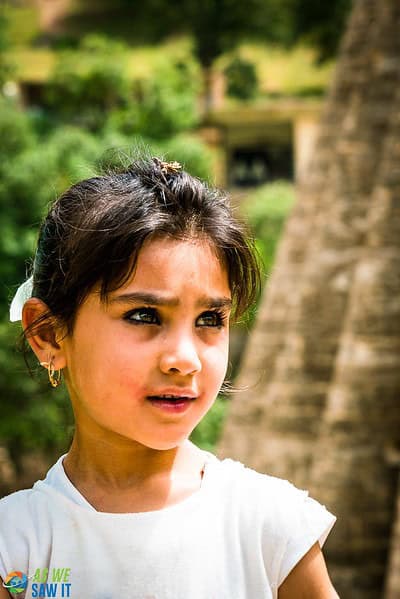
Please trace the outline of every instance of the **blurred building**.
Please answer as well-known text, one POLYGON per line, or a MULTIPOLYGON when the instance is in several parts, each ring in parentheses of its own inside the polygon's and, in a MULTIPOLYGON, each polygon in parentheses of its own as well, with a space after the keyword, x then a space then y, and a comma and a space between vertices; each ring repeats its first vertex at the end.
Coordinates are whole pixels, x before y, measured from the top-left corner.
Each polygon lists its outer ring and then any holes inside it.
POLYGON ((318 126, 322 103, 320 100, 300 99, 282 99, 233 108, 219 106, 206 115, 201 133, 204 140, 218 150, 220 161, 218 176, 220 186, 239 187, 251 187, 279 179, 301 179, 307 167, 318 131, 318 126))

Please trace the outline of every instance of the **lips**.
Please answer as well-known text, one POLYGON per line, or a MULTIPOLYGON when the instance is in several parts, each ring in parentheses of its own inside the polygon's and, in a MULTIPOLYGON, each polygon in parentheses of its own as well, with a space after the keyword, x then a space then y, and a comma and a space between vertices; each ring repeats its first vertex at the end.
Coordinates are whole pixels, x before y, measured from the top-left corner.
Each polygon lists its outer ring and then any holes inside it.
POLYGON ((165 414, 173 415, 177 415, 185 413, 195 401, 196 397, 191 397, 184 395, 160 394, 162 395, 153 395, 147 396, 147 400, 151 405, 165 414))
POLYGON ((185 401, 194 401, 195 398, 191 398, 186 396, 148 396, 149 401, 155 401, 177 403, 185 401))
POLYGON ((193 400, 197 398, 197 393, 193 390, 189 388, 184 388, 180 389, 172 389, 156 390, 147 396, 147 399, 153 400, 168 401, 174 402, 178 401, 193 400))

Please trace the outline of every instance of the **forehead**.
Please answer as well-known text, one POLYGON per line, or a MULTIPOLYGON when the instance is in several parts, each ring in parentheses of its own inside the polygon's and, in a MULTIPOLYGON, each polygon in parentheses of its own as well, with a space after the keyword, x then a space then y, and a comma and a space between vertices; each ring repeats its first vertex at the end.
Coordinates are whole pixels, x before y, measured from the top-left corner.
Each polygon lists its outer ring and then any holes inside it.
POLYGON ((132 287, 139 287, 159 289, 173 289, 178 293, 190 289, 196 289, 204 294, 208 291, 214 293, 218 292, 230 297, 230 293, 227 270, 214 245, 207 240, 189 239, 184 241, 167 238, 158 238, 145 242, 138 255, 135 269, 130 279, 121 289, 132 287))

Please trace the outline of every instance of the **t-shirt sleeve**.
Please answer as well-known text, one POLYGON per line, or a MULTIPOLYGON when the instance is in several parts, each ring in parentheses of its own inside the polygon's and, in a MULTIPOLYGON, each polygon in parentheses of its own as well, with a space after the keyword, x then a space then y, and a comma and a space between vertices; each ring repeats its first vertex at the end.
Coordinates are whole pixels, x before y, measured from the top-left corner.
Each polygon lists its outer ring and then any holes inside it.
POLYGON ((30 520, 28 507, 28 500, 30 491, 23 490, 14 493, 0 500, 0 577, 4 580, 7 574, 15 570, 20 570, 26 573, 29 559, 28 544, 26 534, 30 524, 30 520))
POLYGON ((298 489, 288 482, 281 480, 277 486, 278 490, 275 497, 275 536, 279 541, 276 545, 277 554, 275 554, 275 570, 274 575, 276 588, 280 586, 294 567, 311 548, 317 542, 322 547, 336 520, 335 516, 328 511, 325 507, 309 496, 308 491, 298 489))

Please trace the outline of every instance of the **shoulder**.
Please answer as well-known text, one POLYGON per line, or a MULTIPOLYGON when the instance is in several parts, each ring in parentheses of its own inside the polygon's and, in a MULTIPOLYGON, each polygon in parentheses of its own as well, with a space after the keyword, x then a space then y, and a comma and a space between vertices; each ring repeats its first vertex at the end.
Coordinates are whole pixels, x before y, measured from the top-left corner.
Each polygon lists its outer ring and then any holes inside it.
POLYGON ((225 459, 220 462, 220 477, 225 480, 229 489, 235 489, 241 500, 247 501, 247 506, 261 511, 266 520, 280 516, 285 520, 281 523, 289 531, 293 531, 296 525, 308 529, 315 524, 331 522, 333 526, 335 518, 324 506, 310 496, 308 490, 300 489, 287 480, 258 472, 235 460, 225 459))
POLYGON ((298 529, 304 533, 310 525, 303 520, 307 518, 312 520, 317 514, 321 515, 326 513, 325 508, 309 497, 308 492, 297 488, 287 480, 258 472, 233 459, 224 459, 215 467, 215 485, 219 493, 225 510, 233 517, 247 527, 247 534, 251 534, 251 531, 257 529, 256 534, 261 529, 273 544, 279 543, 286 544, 298 529))
POLYGON ((62 519, 65 507, 61 500, 58 500, 59 494, 43 481, 38 481, 31 489, 21 490, 0 499, 0 577, 4 577, 7 573, 16 569, 26 571, 33 554, 38 558, 46 549, 46 544, 51 539, 55 523, 62 519))
POLYGON ((21 564, 21 570, 27 565, 29 550, 29 538, 31 534, 34 510, 32 502, 32 489, 15 492, 5 497, 0 500, 0 576, 4 578, 9 571, 15 570, 15 564, 21 564))
POLYGON ((231 489, 235 489, 243 497, 264 505, 274 505, 278 508, 283 511, 290 507, 298 506, 299 507, 306 505, 315 510, 325 509, 325 507, 310 497, 308 490, 299 489, 289 481, 281 478, 258 472, 246 466, 238 461, 227 458, 219 461, 218 468, 218 478, 227 486, 231 489))
POLYGON ((244 534, 260 538, 265 566, 274 571, 272 577, 279 585, 293 568, 317 542, 321 548, 337 519, 324 506, 310 496, 307 490, 299 489, 290 482, 280 478, 260 473, 234 460, 227 459, 221 461, 219 467, 221 480, 226 481, 223 485, 227 498, 227 510, 235 509, 240 515, 240 521, 243 525, 244 534))
POLYGON ((18 538, 24 538, 27 534, 32 535, 34 531, 38 531, 40 527, 44 528, 48 528, 49 515, 60 510, 62 506, 58 505, 57 497, 57 493, 45 480, 38 480, 32 488, 17 491, 6 496, 0 499, 0 541, 6 539, 18 536, 18 538))
POLYGON ((4 537, 8 534, 15 534, 17 530, 22 534, 28 524, 38 517, 44 506, 48 501, 45 495, 37 490, 36 485, 32 488, 18 491, 4 497, 0 501, 0 538, 4 537), (12 514, 12 520, 9 519, 12 514))
POLYGON ((17 513, 22 512, 27 510, 31 502, 32 498, 33 489, 26 489, 15 492, 8 495, 0 499, 0 520, 3 525, 5 517, 12 509, 13 513, 17 513))
POLYGON ((303 500, 308 496, 308 492, 297 488, 287 480, 261 473, 250 468, 238 461, 227 458, 218 462, 218 477, 222 484, 240 495, 242 499, 247 499, 254 503, 258 503, 262 505, 276 505, 278 507, 303 500))

